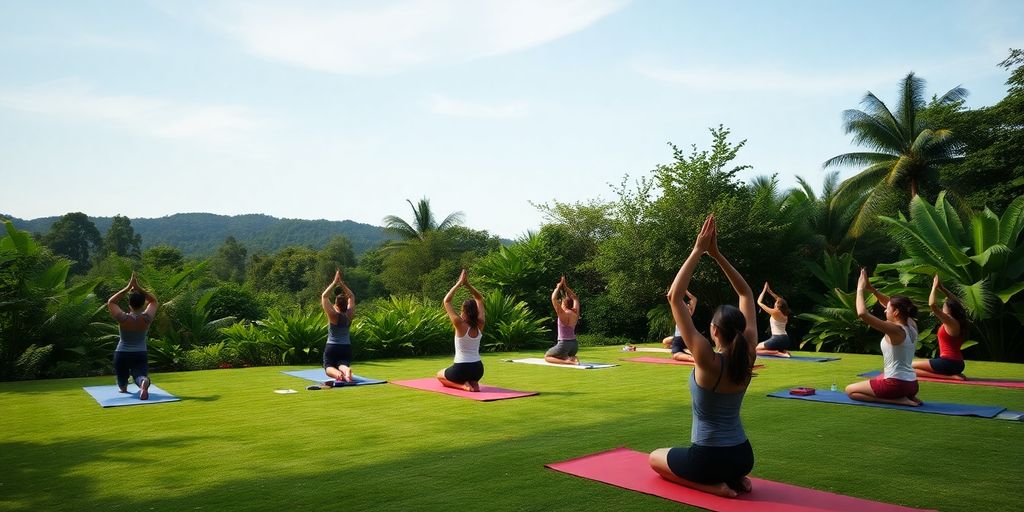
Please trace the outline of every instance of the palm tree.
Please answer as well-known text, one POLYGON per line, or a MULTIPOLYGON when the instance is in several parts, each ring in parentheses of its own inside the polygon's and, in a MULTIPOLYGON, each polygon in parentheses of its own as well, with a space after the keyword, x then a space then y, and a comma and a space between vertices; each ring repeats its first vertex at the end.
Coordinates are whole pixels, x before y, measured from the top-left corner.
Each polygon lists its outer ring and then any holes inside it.
MULTIPOLYGON (((908 191, 911 198, 917 196, 921 185, 931 186, 937 183, 939 165, 958 160, 961 147, 949 129, 928 127, 918 114, 926 107, 924 91, 925 81, 911 72, 901 81, 901 95, 894 111, 869 91, 862 100, 865 110, 847 110, 843 113, 845 133, 853 135, 854 142, 874 151, 848 153, 832 157, 823 164, 825 168, 846 165, 868 165, 862 171, 844 181, 837 191, 838 195, 867 193, 867 197, 856 216, 852 229, 854 235, 860 235, 869 221, 873 221, 886 196, 895 191, 908 191)), ((936 106, 952 104, 962 101, 968 93, 963 87, 955 87, 931 103, 936 106)))
POLYGON ((421 198, 415 206, 410 200, 406 199, 413 211, 413 220, 411 224, 398 216, 388 215, 383 220, 385 224, 384 231, 397 235, 402 241, 407 242, 415 240, 422 242, 430 231, 444 231, 450 228, 462 224, 465 215, 461 212, 455 212, 447 216, 441 223, 437 223, 428 198, 421 198))
POLYGON ((795 177, 799 185, 789 190, 783 204, 802 212, 814 239, 826 252, 833 255, 851 250, 854 240, 850 232, 855 218, 867 197, 866 191, 862 191, 858 194, 848 193, 841 196, 836 193, 840 188, 839 171, 833 171, 826 174, 819 197, 808 182, 799 176, 795 177))

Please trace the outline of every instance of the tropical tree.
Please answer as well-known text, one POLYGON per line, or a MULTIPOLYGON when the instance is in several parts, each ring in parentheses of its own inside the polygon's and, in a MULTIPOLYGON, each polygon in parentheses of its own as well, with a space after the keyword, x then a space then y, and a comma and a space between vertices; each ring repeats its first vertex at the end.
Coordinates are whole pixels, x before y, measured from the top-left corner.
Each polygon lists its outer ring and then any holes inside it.
POLYGON ((839 183, 839 171, 833 171, 826 174, 820 195, 816 194, 808 182, 800 176, 795 177, 799 186, 791 189, 787 192, 784 204, 801 212, 809 228, 810 242, 819 247, 827 253, 832 255, 851 250, 856 240, 849 233, 856 215, 867 197, 867 193, 838 195, 839 183))
MULTIPOLYGON (((867 92, 862 101, 865 110, 850 109, 843 112, 845 133, 853 134, 854 143, 867 147, 870 151, 847 153, 830 158, 822 166, 826 168, 849 165, 867 165, 860 172, 844 181, 836 194, 852 194, 855 198, 866 192, 867 196, 854 220, 853 235, 861 234, 895 192, 915 197, 921 189, 937 190, 939 165, 954 162, 960 157, 961 146, 949 129, 927 125, 919 114, 926 107, 925 92, 925 81, 911 72, 901 81, 899 98, 895 110, 891 109, 873 93, 867 92)), ((969 92, 961 87, 955 87, 933 101, 934 106, 952 104, 963 100, 969 92)))
POLYGON ((429 199, 424 197, 415 204, 406 199, 413 211, 413 219, 411 224, 398 216, 388 215, 383 219, 385 231, 398 237, 403 241, 422 241, 430 231, 444 231, 450 228, 461 224, 464 220, 464 214, 460 212, 451 213, 442 221, 438 223, 431 208, 429 199))
POLYGON ((1024 302, 1018 298, 1024 289, 1024 244, 1020 236, 1024 226, 1024 196, 1017 197, 1000 217, 988 209, 973 214, 966 224, 946 199, 942 192, 933 206, 919 196, 911 200, 909 220, 903 216, 883 218, 908 258, 888 265, 879 265, 876 270, 880 272, 894 270, 904 275, 921 275, 928 277, 936 274, 955 291, 973 319, 972 333, 993 359, 1001 360, 1020 358, 1022 354, 1021 326, 1024 322, 1024 302))
POLYGON ((102 243, 102 248, 104 255, 115 254, 119 256, 132 258, 138 261, 141 257, 141 235, 136 234, 128 217, 119 215, 115 215, 102 243))
POLYGON ((50 229, 42 238, 43 244, 50 248, 54 254, 67 257, 73 262, 71 269, 73 273, 83 273, 89 269, 91 259, 102 247, 102 238, 94 223, 90 220, 86 214, 79 212, 72 212, 64 215, 54 222, 50 229))

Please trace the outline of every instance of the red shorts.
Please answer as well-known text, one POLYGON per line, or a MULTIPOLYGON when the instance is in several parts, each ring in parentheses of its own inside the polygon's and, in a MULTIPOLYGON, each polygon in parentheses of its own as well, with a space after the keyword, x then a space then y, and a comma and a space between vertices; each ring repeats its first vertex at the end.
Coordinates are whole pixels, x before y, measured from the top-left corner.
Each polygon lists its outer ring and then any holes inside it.
POLYGON ((883 373, 869 380, 872 391, 877 398, 896 399, 916 396, 919 390, 919 386, 917 381, 907 381, 891 378, 885 378, 883 373))

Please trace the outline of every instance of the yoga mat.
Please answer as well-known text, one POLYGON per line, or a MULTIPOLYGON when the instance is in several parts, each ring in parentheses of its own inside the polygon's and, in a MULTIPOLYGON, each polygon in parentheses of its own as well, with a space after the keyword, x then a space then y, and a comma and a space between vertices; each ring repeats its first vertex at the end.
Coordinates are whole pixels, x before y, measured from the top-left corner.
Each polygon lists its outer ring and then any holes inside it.
POLYGON ((894 409, 905 411, 960 416, 974 416, 986 418, 994 418, 1007 409, 1004 407, 958 404, 950 403, 925 401, 923 405, 916 407, 873 402, 862 402, 851 399, 844 392, 823 390, 817 390, 814 395, 803 396, 791 395, 788 389, 767 394, 770 397, 796 399, 818 402, 823 402, 847 405, 853 405, 894 409))
MULTIPOLYGON (((694 366, 694 362, 680 361, 669 358, 655 357, 636 357, 632 358, 625 358, 620 360, 625 361, 643 363, 666 364, 677 365, 694 366)), ((764 368, 766 365, 753 365, 754 369, 764 368)))
POLYGON ((883 503, 755 478, 751 478, 753 492, 742 494, 736 498, 719 497, 664 480, 649 466, 648 454, 623 447, 545 466, 551 469, 580 477, 718 512, 892 512, 909 512, 922 510, 883 503))
POLYGON ((120 393, 116 385, 83 387, 83 389, 97 401, 104 408, 111 407, 141 405, 180 401, 180 399, 163 390, 157 386, 151 384, 149 388, 149 396, 147 400, 139 400, 139 388, 133 384, 129 384, 127 389, 130 393, 120 393))
POLYGON ((633 351, 638 352, 650 352, 667 353, 671 353, 671 349, 667 348, 654 348, 642 347, 638 347, 633 351))
POLYGON ((842 358, 836 357, 820 357, 798 356, 785 357, 770 355, 762 355, 758 354, 756 358, 776 359, 783 360, 807 362, 827 362, 840 360, 842 358))
MULTIPOLYGON (((308 380, 319 383, 335 380, 325 374, 324 369, 320 368, 315 369, 288 371, 283 371, 282 373, 292 376, 308 380)), ((353 383, 343 383, 343 385, 336 387, 343 387, 386 383, 388 381, 368 378, 363 377, 353 374, 353 383)))
POLYGON ((545 366, 560 367, 578 369, 594 369, 607 368, 619 366, 615 364, 580 362, 578 365, 549 363, 542 358, 525 358, 521 359, 506 360, 506 362, 532 364, 545 366))
MULTIPOLYGON (((999 379, 969 378, 968 380, 950 379, 917 376, 917 380, 922 381, 956 384, 974 385, 1024 389, 1024 380, 999 379)), ((875 377, 883 372, 877 370, 860 374, 858 376, 870 378, 875 377)))
POLYGON ((459 389, 449 388, 444 386, 435 378, 421 378, 421 379, 393 381, 392 384, 427 391, 435 392, 484 402, 525 397, 538 395, 538 392, 519 391, 489 386, 480 385, 480 392, 471 392, 459 389))

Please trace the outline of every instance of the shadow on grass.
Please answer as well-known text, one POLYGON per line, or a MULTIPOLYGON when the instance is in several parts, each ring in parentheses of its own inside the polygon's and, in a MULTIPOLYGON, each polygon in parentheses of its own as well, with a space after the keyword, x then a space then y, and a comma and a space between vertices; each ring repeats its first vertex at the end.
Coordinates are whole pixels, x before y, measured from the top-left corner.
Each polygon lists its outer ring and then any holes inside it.
MULTIPOLYGON (((96 464, 129 462, 137 465, 157 464, 161 461, 150 458, 141 458, 133 454, 144 448, 149 448, 157 444, 161 447, 177 450, 202 442, 203 437, 170 436, 157 439, 125 439, 126 432, 122 431, 109 437, 99 438, 94 437, 46 442, 0 441, 0 465, 3 469, 1 477, 3 483, 0 503, 13 502, 25 504, 24 510, 43 510, 86 509, 93 501, 88 497, 94 494, 101 483, 95 478, 88 476, 83 466, 96 464)), ((130 481, 132 477, 129 471, 113 477, 121 481, 130 481)))

